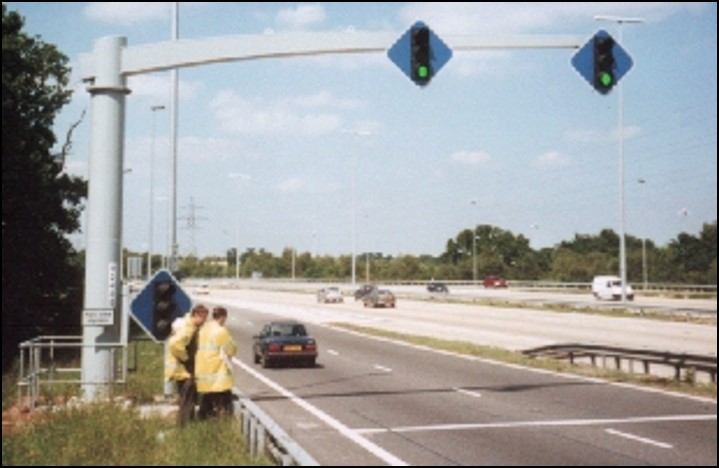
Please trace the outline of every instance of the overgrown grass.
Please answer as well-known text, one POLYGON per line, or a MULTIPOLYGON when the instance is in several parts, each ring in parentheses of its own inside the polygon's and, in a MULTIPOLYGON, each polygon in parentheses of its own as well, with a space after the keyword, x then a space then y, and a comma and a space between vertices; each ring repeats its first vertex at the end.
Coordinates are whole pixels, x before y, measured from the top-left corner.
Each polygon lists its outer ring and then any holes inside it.
POLYGON ((140 466, 178 465, 183 466, 267 466, 267 463, 257 463, 244 454, 244 445, 237 422, 231 418, 194 423, 181 430, 176 428, 172 422, 158 417, 142 419, 136 411, 124 410, 112 405, 94 405, 75 409, 63 410, 54 414, 49 414, 10 436, 3 435, 2 458, 4 466, 28 465, 105 466, 123 465, 140 466))
MULTIPOLYGON (((267 466, 267 461, 250 459, 246 453, 238 422, 233 417, 193 423, 182 429, 176 427, 174 416, 164 418, 157 416, 142 418, 136 409, 126 409, 109 403, 70 408, 60 406, 48 407, 33 414, 30 422, 11 431, 2 431, 2 466, 27 465, 110 466, 115 465, 158 466, 166 465, 199 466, 267 466)), ((163 394, 163 347, 150 341, 142 341, 130 345, 129 358, 130 370, 127 385, 115 388, 115 395, 124 395, 133 402, 146 403, 163 394)), ((3 374, 3 410, 15 403, 17 392, 17 374, 3 374)), ((42 393, 51 397, 42 398, 44 402, 57 401, 56 397, 64 391, 69 396, 74 395, 78 386, 49 388, 42 393)))
POLYGON ((711 398, 717 400, 717 384, 708 384, 692 383, 689 378, 682 381, 677 381, 660 377, 626 373, 615 369, 608 369, 581 364, 573 365, 566 361, 529 357, 521 353, 495 347, 483 346, 468 342, 448 340, 430 337, 406 334, 373 328, 357 326, 344 323, 335 323, 333 326, 350 330, 372 336, 380 337, 458 354, 473 356, 485 359, 552 371, 602 379, 614 382, 623 382, 646 386, 711 398))

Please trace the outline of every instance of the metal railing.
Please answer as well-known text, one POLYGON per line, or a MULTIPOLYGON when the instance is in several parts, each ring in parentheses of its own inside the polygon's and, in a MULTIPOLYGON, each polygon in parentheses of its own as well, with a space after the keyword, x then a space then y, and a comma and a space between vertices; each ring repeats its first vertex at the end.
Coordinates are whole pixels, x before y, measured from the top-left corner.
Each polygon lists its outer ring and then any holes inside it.
POLYGON ((318 462, 301 447, 273 420, 257 405, 235 388, 234 393, 238 397, 235 403, 235 414, 240 424, 250 456, 255 458, 267 456, 273 459, 278 466, 320 466, 318 462))
POLYGON ((42 387, 64 385, 77 386, 79 391, 81 385, 107 385, 108 395, 111 395, 111 387, 116 384, 125 384, 127 379, 127 349, 125 345, 117 343, 84 345, 81 336, 41 336, 24 342, 19 345, 20 359, 18 386, 19 401, 24 402, 30 409, 34 409, 40 396, 42 387), (111 374, 114 378, 109 382, 98 382, 82 380, 82 371, 79 366, 81 350, 87 347, 110 350, 111 374))
POLYGON ((523 354, 534 357, 547 357, 555 359, 566 359, 573 365, 579 360, 588 360, 595 368, 600 360, 603 367, 608 367, 608 362, 613 362, 614 368, 622 370, 622 361, 627 362, 630 373, 634 373, 634 363, 639 361, 645 374, 650 374, 652 365, 668 367, 674 370, 674 379, 678 381, 682 379, 682 371, 684 371, 685 379, 695 383, 697 371, 707 373, 711 382, 716 384, 717 357, 684 353, 678 353, 600 345, 578 344, 561 344, 544 346, 523 351, 523 354))

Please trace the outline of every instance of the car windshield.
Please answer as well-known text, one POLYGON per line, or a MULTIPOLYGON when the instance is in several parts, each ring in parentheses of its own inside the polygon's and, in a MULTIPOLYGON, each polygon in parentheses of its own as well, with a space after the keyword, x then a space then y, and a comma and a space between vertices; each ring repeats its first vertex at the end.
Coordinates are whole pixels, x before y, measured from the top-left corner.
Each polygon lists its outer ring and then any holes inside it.
POLYGON ((270 336, 307 336, 306 330, 304 326, 300 324, 284 323, 279 324, 273 324, 270 331, 270 336))

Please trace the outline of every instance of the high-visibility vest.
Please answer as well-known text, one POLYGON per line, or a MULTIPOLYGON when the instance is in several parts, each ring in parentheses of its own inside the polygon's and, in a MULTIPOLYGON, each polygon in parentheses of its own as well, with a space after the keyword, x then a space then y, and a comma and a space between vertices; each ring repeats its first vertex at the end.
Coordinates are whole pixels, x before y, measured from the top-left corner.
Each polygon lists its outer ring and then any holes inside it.
POLYGON ((198 348, 195 360, 195 380, 198 393, 211 393, 231 390, 234 384, 231 359, 237 352, 237 348, 227 328, 213 321, 207 323, 200 329, 198 341, 198 348))

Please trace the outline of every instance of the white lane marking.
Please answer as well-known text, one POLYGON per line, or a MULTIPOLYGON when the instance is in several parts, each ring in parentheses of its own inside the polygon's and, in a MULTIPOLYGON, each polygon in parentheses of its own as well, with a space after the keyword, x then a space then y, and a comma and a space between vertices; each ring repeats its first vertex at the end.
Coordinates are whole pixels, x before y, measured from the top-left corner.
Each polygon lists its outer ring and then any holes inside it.
POLYGON ((482 397, 481 393, 460 388, 454 388, 454 390, 458 393, 472 397, 476 398, 480 398, 482 397))
POLYGON ((598 378, 563 373, 546 369, 536 368, 478 357, 445 350, 440 350, 426 346, 418 345, 394 339, 371 335, 329 324, 316 324, 322 327, 350 335, 385 343, 390 343, 395 345, 461 359, 472 362, 476 362, 544 375, 548 375, 564 379, 594 383, 625 389, 629 389, 652 394, 657 394, 709 404, 717 406, 717 400, 710 398, 669 391, 660 388, 644 387, 624 382, 613 382, 598 378))
POLYGON ((233 358, 233 363, 260 381, 337 431, 345 437, 360 446, 386 463, 391 466, 410 466, 406 462, 395 456, 367 439, 354 430, 341 423, 336 419, 291 392, 244 363, 237 358, 233 358))
POLYGON ((339 356, 340 353, 337 351, 332 349, 328 349, 330 350, 327 350, 327 354, 329 354, 335 356, 339 356))
POLYGON ((394 371, 390 368, 386 367, 376 364, 375 366, 374 364, 374 369, 378 370, 382 372, 390 373, 394 371))
POLYGON ((253 326, 253 322, 252 321, 248 321, 246 322, 248 326, 253 326))
POLYGON ((609 434, 624 438, 630 440, 653 446, 660 448, 666 449, 670 449, 674 448, 672 445, 660 442, 628 433, 612 429, 607 429, 604 431, 609 434))
POLYGON ((378 434, 390 432, 403 433, 439 431, 446 431, 492 429, 547 427, 571 427, 628 424, 666 422, 709 421, 717 421, 717 415, 672 415, 668 416, 642 417, 619 419, 600 419, 578 420, 574 419, 564 420, 534 421, 520 421, 489 423, 465 424, 450 424, 419 426, 410 426, 391 428, 378 428, 358 429, 354 431, 361 434, 378 434))

